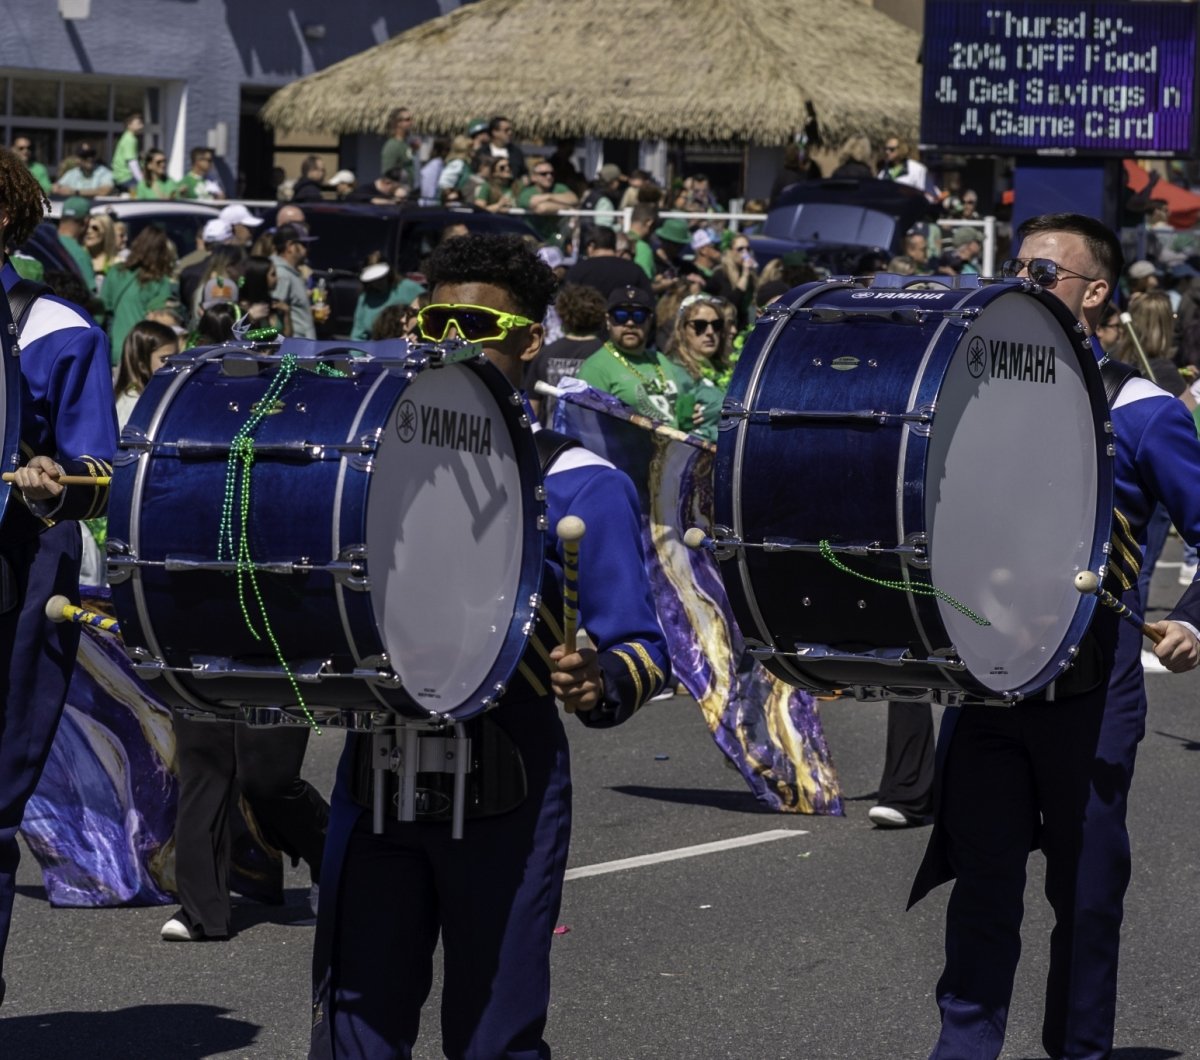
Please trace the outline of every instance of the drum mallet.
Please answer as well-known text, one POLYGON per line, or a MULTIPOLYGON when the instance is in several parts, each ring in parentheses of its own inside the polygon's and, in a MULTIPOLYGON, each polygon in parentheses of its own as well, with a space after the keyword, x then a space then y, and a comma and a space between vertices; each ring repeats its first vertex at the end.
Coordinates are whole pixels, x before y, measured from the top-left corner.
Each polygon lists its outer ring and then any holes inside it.
POLYGON ((1126 311, 1119 314, 1119 319, 1128 331, 1147 377, 1152 383, 1157 383, 1157 379, 1132 323, 1132 318, 1130 312, 1126 311))
MULTIPOLYGON (((583 520, 576 516, 565 516, 557 522, 556 533, 563 545, 563 642, 566 654, 574 654, 577 650, 578 614, 578 566, 579 542, 587 530, 583 520)), ((574 712, 567 706, 567 713, 574 712)))
POLYGON ((1141 633, 1156 644, 1162 641, 1164 634, 1152 628, 1130 610, 1131 609, 1102 587, 1099 577, 1092 570, 1079 571, 1074 580, 1075 588, 1082 594, 1095 594, 1102 604, 1115 611, 1119 616, 1139 629, 1141 633))
POLYGON ((94 626, 106 632, 120 634, 119 620, 72 604, 67 597, 60 594, 50 597, 45 606, 45 615, 55 622, 69 621, 94 626))
MULTIPOLYGON (((111 480, 110 476, 62 475, 52 480, 63 486, 77 485, 108 486, 111 480)), ((16 472, 5 472, 0 475, 0 480, 9 483, 15 482, 16 472)))

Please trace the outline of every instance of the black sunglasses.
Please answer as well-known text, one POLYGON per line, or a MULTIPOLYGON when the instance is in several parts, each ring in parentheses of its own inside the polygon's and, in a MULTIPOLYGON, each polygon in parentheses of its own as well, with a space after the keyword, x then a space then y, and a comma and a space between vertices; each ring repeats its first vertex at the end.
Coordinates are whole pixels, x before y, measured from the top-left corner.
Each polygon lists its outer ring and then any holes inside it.
POLYGON ((693 319, 686 322, 687 324, 697 336, 703 335, 710 327, 716 334, 723 330, 724 324, 723 320, 717 319, 713 320, 707 319, 693 319))
POLYGON ((1025 272, 1032 281, 1042 287, 1051 288, 1061 278, 1079 278, 1091 282, 1099 279, 1067 269, 1051 259, 1037 258, 1011 258, 1002 263, 1000 272, 1002 277, 1013 278, 1025 272))
POLYGON ((621 306, 610 310, 610 316, 615 323, 624 325, 631 322, 637 325, 645 324, 651 312, 643 307, 629 307, 621 306))
POLYGON ((533 176, 553 176, 554 172, 553 170, 542 170, 538 171, 533 171, 533 176))

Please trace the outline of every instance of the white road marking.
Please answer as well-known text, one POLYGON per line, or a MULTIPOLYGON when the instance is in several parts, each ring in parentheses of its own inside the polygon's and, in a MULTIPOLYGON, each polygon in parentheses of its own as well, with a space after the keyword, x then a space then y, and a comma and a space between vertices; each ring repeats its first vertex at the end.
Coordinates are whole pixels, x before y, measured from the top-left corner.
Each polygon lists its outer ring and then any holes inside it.
POLYGON ((569 869, 564 878, 569 880, 627 870, 670 861, 710 854, 807 834, 805 830, 775 829, 752 835, 723 840, 569 869))

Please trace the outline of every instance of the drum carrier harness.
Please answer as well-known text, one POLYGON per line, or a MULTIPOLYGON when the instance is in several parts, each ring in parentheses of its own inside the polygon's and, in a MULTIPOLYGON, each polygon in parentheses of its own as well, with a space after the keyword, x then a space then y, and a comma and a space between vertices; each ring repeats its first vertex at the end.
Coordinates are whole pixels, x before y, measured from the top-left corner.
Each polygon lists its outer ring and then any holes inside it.
MULTIPOLYGON (((461 838, 464 818, 474 820, 503 815, 519 807, 528 794, 526 776, 519 750, 500 724, 486 713, 454 726, 452 735, 444 721, 405 720, 396 727, 357 737, 351 765, 350 792, 356 803, 372 810, 374 834, 382 834, 389 804, 400 822, 451 823, 453 838, 461 838)), ((577 440, 546 428, 533 434, 543 478, 563 453, 582 444, 577 440)))

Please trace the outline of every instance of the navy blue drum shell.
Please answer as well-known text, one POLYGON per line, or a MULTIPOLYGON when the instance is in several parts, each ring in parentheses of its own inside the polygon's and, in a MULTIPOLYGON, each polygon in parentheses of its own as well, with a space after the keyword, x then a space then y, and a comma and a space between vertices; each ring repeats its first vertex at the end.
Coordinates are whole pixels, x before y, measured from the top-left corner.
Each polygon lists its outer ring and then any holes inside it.
POLYGON ((341 361, 345 375, 327 374, 303 360, 253 433, 254 454, 243 533, 243 479, 230 471, 229 444, 264 399, 280 360, 262 357, 248 370, 246 352, 219 348, 174 359, 151 380, 123 434, 110 505, 109 548, 113 596, 126 644, 167 700, 217 713, 244 706, 296 706, 298 686, 306 706, 464 719, 494 704, 520 661, 540 586, 544 547, 539 466, 528 422, 511 386, 484 360, 411 370, 367 358, 341 361), (253 579, 229 569, 239 554, 256 565, 253 579))
POLYGON ((1096 601, 1074 591, 1073 574, 1102 567, 1112 519, 1112 470, 1103 387, 1094 357, 1064 308, 1052 296, 1012 282, 965 289, 877 290, 836 282, 797 288, 753 331, 730 385, 719 437, 715 493, 717 532, 737 545, 721 565, 737 621, 749 642, 774 650, 764 661, 780 678, 818 691, 862 686, 895 696, 940 688, 992 700, 1033 694, 1062 673, 1091 620, 1096 601))

